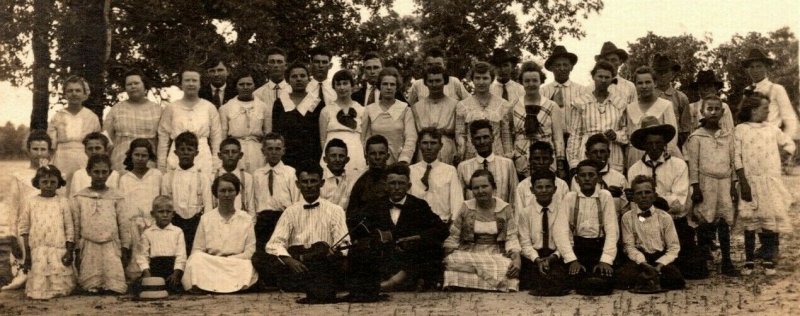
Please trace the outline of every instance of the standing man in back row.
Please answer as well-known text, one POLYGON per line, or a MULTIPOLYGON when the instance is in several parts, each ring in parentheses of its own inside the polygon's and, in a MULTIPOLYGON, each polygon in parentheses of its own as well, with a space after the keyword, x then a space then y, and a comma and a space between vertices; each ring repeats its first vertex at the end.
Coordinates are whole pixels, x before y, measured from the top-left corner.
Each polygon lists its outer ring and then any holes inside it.
POLYGON ((237 94, 236 84, 228 82, 230 72, 229 65, 226 61, 220 58, 212 58, 206 65, 206 74, 208 78, 208 84, 201 86, 198 92, 198 96, 211 102, 218 109, 229 100, 235 97, 237 94))
POLYGON ((604 61, 611 63, 615 70, 617 68, 616 84, 609 87, 609 91, 621 98, 625 104, 629 104, 638 100, 636 88, 634 83, 622 77, 619 73, 619 67, 628 60, 628 53, 624 50, 616 47, 615 43, 609 42, 605 42, 603 45, 599 54, 595 56, 595 62, 604 61))
POLYGON ((495 48, 490 61, 495 68, 496 75, 494 82, 491 83, 490 88, 491 94, 498 96, 509 102, 518 100, 525 95, 524 87, 519 83, 511 79, 517 71, 517 65, 521 59, 504 49, 500 48, 495 48))
POLYGON ((319 99, 325 102, 325 104, 332 104, 337 97, 337 95, 332 85, 332 81, 328 77, 328 73, 332 66, 332 53, 326 49, 320 46, 318 46, 311 49, 309 54, 310 60, 310 79, 306 89, 309 94, 317 95, 319 99))
MULTIPOLYGON (((564 46, 556 46, 544 65, 547 70, 554 73, 555 81, 546 84, 540 88, 542 97, 549 99, 555 102, 563 112, 564 121, 560 125, 568 128, 570 125, 573 105, 575 101, 585 93, 586 88, 570 80, 570 74, 578 59, 577 55, 568 51, 564 46)), ((565 128, 563 140, 565 145, 568 144, 569 137, 569 133, 565 128)), ((570 170, 569 166, 559 166, 566 170, 570 170)), ((557 162, 563 165, 562 161, 557 162)))
MULTIPOLYGON (((444 95, 457 101, 465 100, 470 94, 466 89, 461 81, 457 77, 449 76, 445 82, 443 89, 444 95)), ((447 68, 445 53, 442 49, 437 47, 427 50, 425 56, 424 60, 425 74, 432 66, 439 66, 446 70, 447 68)), ((408 99, 410 106, 425 98, 430 94, 425 82, 424 76, 422 79, 414 81, 411 86, 408 99)))
MULTIPOLYGON (((264 102, 268 107, 267 113, 272 113, 272 108, 275 101, 282 94, 287 94, 293 92, 291 87, 284 78, 287 62, 286 54, 284 50, 276 47, 272 47, 267 49, 267 65, 268 81, 254 92, 254 96, 264 102)), ((272 121, 271 117, 269 118, 265 118, 268 122, 272 121)))
MULTIPOLYGON (((383 62, 381 57, 378 53, 373 51, 374 52, 367 52, 362 59, 362 65, 363 69, 362 78, 363 83, 360 90, 353 93, 351 97, 353 100, 364 106, 377 102, 380 98, 380 74, 383 69, 383 62)), ((395 99, 409 104, 406 100, 400 88, 395 93, 395 99)))

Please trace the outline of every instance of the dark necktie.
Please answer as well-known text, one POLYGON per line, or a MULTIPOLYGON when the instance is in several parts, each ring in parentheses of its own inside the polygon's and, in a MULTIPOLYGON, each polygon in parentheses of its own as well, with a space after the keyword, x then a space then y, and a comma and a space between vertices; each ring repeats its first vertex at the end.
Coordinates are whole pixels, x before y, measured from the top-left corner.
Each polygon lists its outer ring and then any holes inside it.
POLYGON ((403 204, 395 203, 391 203, 394 209, 395 208, 402 210, 403 204))
POLYGON ((323 86, 322 82, 319 82, 318 91, 319 89, 319 99, 322 101, 324 101, 323 86))
POLYGON ((558 104, 559 108, 564 108, 564 107, 563 86, 559 85, 557 85, 555 94, 553 95, 552 100, 553 101, 558 104))
POLYGON ((650 168, 651 168, 653 180, 657 187, 657 178, 656 169, 664 163, 657 160, 645 160, 645 156, 643 156, 643 160, 644 164, 650 168))
POLYGON ((366 106, 375 102, 374 91, 374 86, 370 86, 370 87, 368 90, 367 100, 366 104, 363 105, 366 106))
POLYGON ((317 207, 321 204, 319 202, 315 202, 315 203, 310 204, 306 204, 302 207, 305 209, 312 209, 317 207))
POLYGON ((489 170, 488 167, 488 161, 489 160, 485 159, 483 161, 483 169, 488 171, 489 170))
POLYGON ((274 173, 272 169, 271 168, 268 172, 268 186, 269 192, 272 197, 273 194, 273 181, 274 177, 273 175, 274 173))
POLYGON ((273 101, 278 99, 279 97, 280 91, 281 89, 279 84, 275 84, 274 90, 275 94, 273 101))
POLYGON ((214 104, 219 108, 222 104, 222 102, 220 92, 221 89, 215 87, 214 89, 213 100, 214 104))
POLYGON ((432 169, 432 165, 428 163, 424 174, 421 180, 422 184, 425 186, 425 191, 428 191, 429 189, 429 179, 430 173, 432 169))
POLYGON ((545 208, 542 209, 542 220, 541 224, 542 228, 542 239, 543 237, 542 245, 542 249, 549 249, 549 241, 550 237, 549 224, 549 209, 545 207, 545 208))
POLYGON ((508 96, 507 83, 503 83, 505 84, 502 84, 503 88, 502 93, 502 97, 503 99, 508 101, 508 96))

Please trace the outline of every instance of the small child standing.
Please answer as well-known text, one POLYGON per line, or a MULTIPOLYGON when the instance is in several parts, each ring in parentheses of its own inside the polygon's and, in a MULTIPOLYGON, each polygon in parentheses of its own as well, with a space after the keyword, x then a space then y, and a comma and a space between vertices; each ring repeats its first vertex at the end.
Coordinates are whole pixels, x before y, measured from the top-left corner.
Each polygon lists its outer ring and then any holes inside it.
POLYGON ((122 245, 129 245, 127 229, 124 222, 122 213, 124 198, 118 191, 109 187, 105 184, 111 172, 111 162, 108 154, 92 155, 87 162, 87 171, 91 177, 91 186, 76 193, 71 202, 71 206, 75 225, 75 235, 78 239, 76 261, 79 268, 79 285, 85 290, 92 293, 97 293, 101 291, 112 291, 123 295, 127 290, 123 268, 130 258, 130 250, 122 245))
MULTIPOLYGON (((152 202, 160 193, 162 174, 157 168, 149 168, 150 163, 156 160, 155 150, 149 139, 140 138, 132 140, 123 162, 125 169, 120 175, 118 189, 125 199, 125 205, 123 213, 125 226, 129 227, 131 245, 122 245, 136 254, 139 239, 143 231, 154 223, 151 213, 152 202)), ((132 261, 126 267, 126 274, 129 280, 137 279, 141 273, 138 265, 132 261)))
POLYGON ((174 213, 171 199, 167 196, 157 196, 153 201, 151 214, 155 221, 155 225, 148 227, 142 234, 138 248, 135 255, 135 261, 143 272, 141 277, 161 277, 165 279, 171 292, 177 292, 181 290, 181 280, 187 257, 183 233, 181 229, 171 224, 174 213))
POLYGON ((691 201, 694 205, 692 215, 698 220, 697 235, 697 241, 700 252, 707 260, 711 259, 711 247, 716 234, 719 238, 722 259, 721 266, 722 273, 729 276, 735 276, 739 274, 731 259, 730 246, 730 224, 734 222, 733 200, 738 195, 735 189, 734 154, 733 136, 731 130, 721 128, 720 122, 724 113, 723 102, 715 95, 710 95, 703 98, 700 110, 703 116, 702 125, 690 135, 684 146, 684 153, 687 160, 689 171, 689 178, 692 188, 691 201))
POLYGON ((42 192, 37 196, 30 197, 22 209, 19 219, 19 231, 24 243, 27 256, 24 265, 29 272, 26 287, 26 294, 29 298, 38 299, 48 299, 59 296, 69 295, 75 287, 75 280, 72 267, 74 242, 74 228, 68 202, 66 198, 56 195, 56 190, 66 184, 59 170, 54 165, 40 167, 31 183, 42 192))
POLYGON ((213 210, 210 181, 207 177, 211 174, 211 170, 204 170, 194 162, 198 154, 198 139, 196 135, 190 132, 184 132, 175 137, 175 154, 178 160, 178 168, 167 171, 162 180, 161 193, 172 198, 173 206, 177 215, 173 218, 172 223, 183 231, 188 254, 191 249, 196 231, 203 213, 213 210))
POLYGON ((780 129, 765 122, 769 109, 769 98, 757 92, 742 101, 738 118, 741 123, 734 128, 735 163, 736 173, 740 182, 741 197, 740 212, 745 231, 745 252, 746 260, 742 274, 751 275, 755 265, 755 232, 760 229, 759 236, 763 250, 760 254, 766 275, 775 275, 779 244, 779 233, 787 233, 792 231, 788 211, 792 198, 781 179, 781 155, 777 147, 790 154, 795 152, 795 144, 790 137, 782 133, 780 129))

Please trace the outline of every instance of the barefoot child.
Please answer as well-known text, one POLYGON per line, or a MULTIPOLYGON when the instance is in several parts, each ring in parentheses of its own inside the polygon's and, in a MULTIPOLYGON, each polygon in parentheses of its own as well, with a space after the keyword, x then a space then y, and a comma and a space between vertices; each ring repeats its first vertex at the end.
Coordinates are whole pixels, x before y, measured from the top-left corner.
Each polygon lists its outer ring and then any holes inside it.
POLYGON ((171 292, 177 292, 181 290, 181 280, 187 257, 184 237, 181 229, 171 224, 174 213, 171 199, 167 196, 157 196, 153 201, 151 214, 155 221, 155 225, 148 227, 142 234, 135 258, 135 262, 142 271, 142 277, 159 277, 164 278, 171 292))
POLYGON ((779 148, 789 154, 795 152, 795 144, 789 136, 782 133, 778 128, 764 122, 767 117, 769 106, 769 99, 760 93, 745 98, 740 106, 739 119, 741 123, 734 128, 735 163, 736 173, 740 182, 741 197, 740 212, 745 231, 745 264, 742 274, 747 275, 752 274, 755 263, 755 236, 758 229, 763 252, 761 256, 766 275, 774 275, 777 262, 779 242, 779 233, 787 233, 792 231, 791 221, 788 216, 788 211, 792 198, 781 179, 781 160, 779 148))
POLYGON ((72 217, 67 199, 56 195, 56 189, 67 184, 59 171, 54 165, 39 167, 31 183, 42 192, 38 195, 30 197, 22 209, 19 220, 19 232, 23 239, 27 256, 25 262, 25 268, 29 270, 26 291, 27 297, 35 299, 48 299, 59 296, 69 295, 75 287, 75 281, 72 268, 74 241, 74 233, 72 217))
POLYGON ((92 179, 91 186, 78 192, 72 200, 71 204, 75 226, 75 235, 78 239, 76 254, 79 270, 79 284, 83 289, 92 293, 97 293, 101 291, 110 291, 123 294, 127 291, 123 266, 130 257, 130 251, 122 245, 129 245, 129 234, 125 225, 122 214, 124 198, 117 190, 110 188, 105 184, 111 172, 111 163, 108 154, 92 155, 87 163, 87 170, 92 179))
MULTIPOLYGON (((118 189, 125 199, 123 214, 124 223, 129 229, 131 245, 123 245, 136 254, 139 240, 142 233, 145 229, 153 225, 154 221, 150 213, 153 199, 160 194, 162 174, 158 169, 149 167, 156 159, 155 148, 148 139, 139 138, 131 141, 123 162, 125 169, 120 175, 118 189)), ((126 267, 126 275, 129 280, 137 279, 141 273, 138 265, 132 261, 126 267)))
POLYGON ((684 152, 687 159, 689 170, 689 178, 693 192, 691 196, 691 201, 694 205, 694 215, 699 225, 697 229, 697 241, 701 256, 711 260, 711 246, 718 233, 722 258, 721 266, 723 275, 736 276, 738 272, 732 262, 730 254, 730 224, 734 222, 733 205, 732 196, 736 195, 734 174, 733 157, 734 151, 732 130, 721 128, 720 122, 724 112, 724 108, 720 99, 715 94, 703 98, 700 110, 703 116, 702 126, 691 134, 685 143, 684 152))

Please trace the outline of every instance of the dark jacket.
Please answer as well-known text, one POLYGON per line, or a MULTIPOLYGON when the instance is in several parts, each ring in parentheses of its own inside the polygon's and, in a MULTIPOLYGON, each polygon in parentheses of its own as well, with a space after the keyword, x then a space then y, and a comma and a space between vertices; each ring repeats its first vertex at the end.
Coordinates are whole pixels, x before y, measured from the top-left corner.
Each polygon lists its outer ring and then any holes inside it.
MULTIPOLYGON (((431 209, 427 202, 412 195, 408 194, 401 210, 400 215, 396 224, 392 223, 391 214, 392 203, 386 198, 372 202, 362 209, 354 219, 356 224, 363 218, 365 218, 365 225, 372 230, 375 229, 391 231, 394 239, 413 236, 420 235, 421 239, 421 244, 432 246, 441 247, 441 244, 448 235, 448 227, 431 209)), ((355 238, 364 237, 365 229, 352 229, 355 238)))
MULTIPOLYGON (((213 104, 218 110, 221 105, 216 104, 212 99, 213 95, 213 91, 210 84, 206 84, 200 87, 198 92, 198 96, 203 99, 207 100, 213 104)), ((224 99, 222 104, 224 104, 231 99, 237 96, 238 92, 234 83, 228 82, 225 87, 224 94, 224 99)))
MULTIPOLYGON (((362 104, 367 102, 366 101, 365 96, 367 92, 367 88, 364 84, 361 89, 351 94, 351 99, 355 101, 363 106, 367 106, 369 104, 362 104)), ((399 89, 397 92, 396 90, 395 98, 398 100, 408 104, 408 102, 403 94, 399 89)), ((376 98, 375 102, 379 101, 376 98)), ((374 88, 378 90, 378 87, 374 88)))

